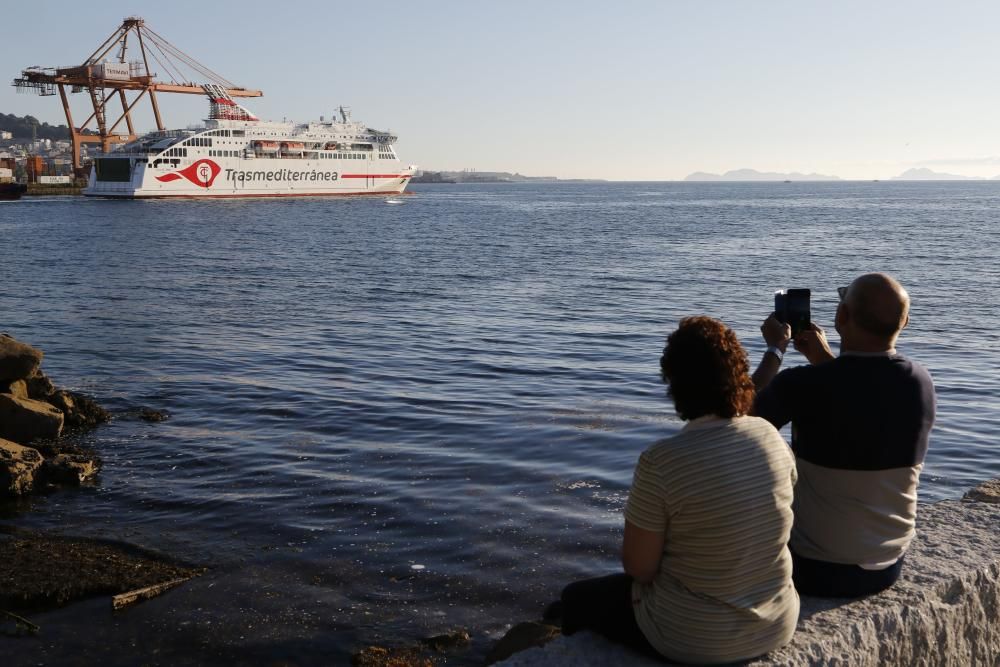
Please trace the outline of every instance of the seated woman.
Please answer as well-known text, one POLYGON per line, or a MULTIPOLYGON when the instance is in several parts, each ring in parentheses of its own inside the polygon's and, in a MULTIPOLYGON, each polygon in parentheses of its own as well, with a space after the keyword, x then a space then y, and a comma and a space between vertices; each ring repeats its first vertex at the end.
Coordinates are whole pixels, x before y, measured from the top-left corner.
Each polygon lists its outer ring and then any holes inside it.
POLYGON ((747 356, 733 332, 717 320, 705 316, 682 319, 678 329, 670 335, 660 361, 662 377, 679 416, 688 422, 678 434, 656 442, 640 456, 626 507, 622 559, 625 573, 572 583, 561 592, 561 611, 564 635, 586 628, 645 653, 687 663, 718 663, 745 660, 781 647, 791 639, 798 618, 799 600, 791 580, 792 564, 787 545, 793 518, 791 507, 796 474, 793 454, 778 432, 764 419, 746 416, 754 397, 747 356))

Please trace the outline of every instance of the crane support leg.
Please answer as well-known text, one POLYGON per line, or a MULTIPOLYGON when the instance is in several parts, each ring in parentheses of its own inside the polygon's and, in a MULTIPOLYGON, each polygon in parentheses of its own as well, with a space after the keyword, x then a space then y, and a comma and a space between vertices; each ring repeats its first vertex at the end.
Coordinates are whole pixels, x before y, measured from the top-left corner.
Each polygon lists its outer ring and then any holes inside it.
POLYGON ((160 132, 166 130, 161 117, 155 92, 152 88, 148 88, 152 107, 157 128, 160 132))
POLYGON ((72 160, 74 172, 82 168, 80 149, 79 133, 73 121, 70 107, 64 85, 59 83, 58 88, 66 117, 71 136, 72 152, 72 160))
POLYGON ((123 102, 123 113, 108 130, 108 134, 113 134, 115 130, 122 121, 126 120, 129 131, 129 137, 131 141, 135 138, 135 134, 130 114, 132 109, 136 106, 146 93, 148 89, 144 89, 130 104, 126 104, 125 93, 121 90, 119 91, 123 102))
MULTIPOLYGON (((135 135, 132 119, 130 113, 132 107, 143 95, 145 91, 141 92, 132 105, 128 104, 124 89, 118 88, 119 96, 123 111, 123 116, 126 122, 130 138, 134 137, 135 135)), ((120 118, 111 129, 110 131, 114 131, 115 126, 122 120, 120 118)))

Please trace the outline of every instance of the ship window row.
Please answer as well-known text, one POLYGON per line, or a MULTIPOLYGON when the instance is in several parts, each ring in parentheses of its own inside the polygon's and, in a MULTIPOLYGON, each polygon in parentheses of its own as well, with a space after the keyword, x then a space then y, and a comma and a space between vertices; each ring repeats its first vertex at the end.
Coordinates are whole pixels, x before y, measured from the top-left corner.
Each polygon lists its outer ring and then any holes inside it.
MULTIPOLYGON (((364 159, 367 157, 363 154, 347 153, 318 153, 319 159, 364 159)), ((309 157, 315 156, 316 154, 310 152, 309 157)))
POLYGON ((226 150, 210 150, 209 153, 210 157, 239 157, 239 151, 226 150))
POLYGON ((188 140, 183 143, 186 145, 193 146, 208 147, 212 147, 212 139, 205 137, 196 137, 188 140))
POLYGON ((169 157, 187 157, 187 148, 171 148, 163 153, 164 156, 169 157))

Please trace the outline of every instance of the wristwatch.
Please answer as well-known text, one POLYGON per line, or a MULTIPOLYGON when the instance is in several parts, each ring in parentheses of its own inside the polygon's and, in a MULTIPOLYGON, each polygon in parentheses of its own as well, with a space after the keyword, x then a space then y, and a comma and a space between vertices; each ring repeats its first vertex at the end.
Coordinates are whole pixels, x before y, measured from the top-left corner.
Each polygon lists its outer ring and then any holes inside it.
POLYGON ((780 364, 783 360, 784 354, 781 349, 776 346, 769 346, 766 351, 766 353, 770 353, 777 357, 780 364))

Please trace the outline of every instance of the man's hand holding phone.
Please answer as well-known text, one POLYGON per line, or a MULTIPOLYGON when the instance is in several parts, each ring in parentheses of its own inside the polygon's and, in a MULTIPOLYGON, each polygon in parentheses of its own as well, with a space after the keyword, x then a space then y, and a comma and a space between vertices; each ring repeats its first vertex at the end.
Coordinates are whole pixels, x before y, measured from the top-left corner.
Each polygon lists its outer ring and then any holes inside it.
POLYGON ((809 321, 808 328, 804 329, 794 338, 793 343, 794 348, 805 357, 812 364, 818 364, 836 358, 828 344, 824 330, 814 323, 809 321))
POLYGON ((764 322, 760 328, 763 338, 768 347, 778 347, 784 354, 791 339, 792 333, 791 326, 786 323, 782 323, 773 312, 764 322))

